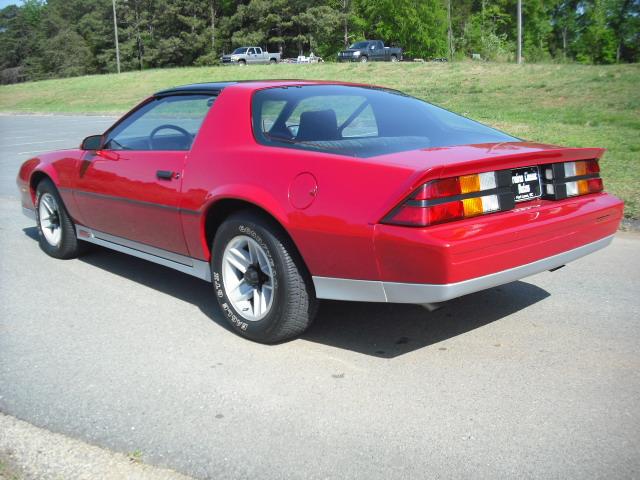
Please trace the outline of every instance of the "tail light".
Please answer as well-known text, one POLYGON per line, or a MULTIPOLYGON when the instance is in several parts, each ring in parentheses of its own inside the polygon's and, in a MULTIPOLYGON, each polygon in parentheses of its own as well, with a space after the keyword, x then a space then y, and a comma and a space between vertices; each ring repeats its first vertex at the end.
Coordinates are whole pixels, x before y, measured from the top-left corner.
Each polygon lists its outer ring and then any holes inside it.
POLYGON ((412 226, 427 226, 464 218, 476 216, 513 208, 514 204, 514 199, 511 187, 511 174, 509 170, 494 172, 489 172, 435 180, 425 183, 383 219, 383 223, 412 226))
POLYGON ((543 198, 558 200, 570 197, 593 193, 597 193, 603 191, 603 183, 600 177, 600 168, 597 160, 585 160, 573 162, 557 163, 544 166, 543 185, 543 198))
MULTIPOLYGON (((513 209, 515 205, 517 181, 512 175, 517 169, 490 172, 433 180, 422 185, 384 218, 381 223, 422 227, 485 214, 513 209)), ((598 160, 583 160, 572 162, 564 162, 539 166, 542 173, 542 195, 543 199, 558 200, 581 195, 601 192, 603 187, 598 160)))

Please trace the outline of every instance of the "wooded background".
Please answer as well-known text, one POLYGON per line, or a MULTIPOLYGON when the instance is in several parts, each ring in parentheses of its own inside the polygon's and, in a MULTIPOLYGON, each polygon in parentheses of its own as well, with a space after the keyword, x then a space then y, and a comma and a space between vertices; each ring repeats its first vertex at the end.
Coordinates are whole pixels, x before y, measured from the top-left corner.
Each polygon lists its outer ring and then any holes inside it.
MULTIPOLYGON (((460 60, 476 53, 486 60, 512 61, 516 53, 516 0, 149 0, 116 0, 122 70, 217 64, 220 55, 238 46, 255 45, 293 57, 311 51, 329 61, 346 45, 365 38, 383 39, 388 45, 404 47, 406 56, 426 59, 447 57, 451 60, 460 60)), ((18 6, 10 6, 0 10, 0 80, 4 83, 116 71, 112 0, 27 0, 18 6)), ((523 54, 526 62, 571 62, 594 63, 637 62, 640 55, 640 0, 523 0, 523 54)))

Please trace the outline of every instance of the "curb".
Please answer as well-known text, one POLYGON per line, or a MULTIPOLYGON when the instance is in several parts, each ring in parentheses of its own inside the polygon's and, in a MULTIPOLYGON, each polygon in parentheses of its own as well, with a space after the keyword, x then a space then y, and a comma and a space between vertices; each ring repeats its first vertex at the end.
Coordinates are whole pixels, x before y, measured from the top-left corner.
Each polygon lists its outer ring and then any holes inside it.
POLYGON ((51 432, 0 412, 0 480, 28 480, 32 479, 45 480, 56 480, 60 479, 77 480, 101 479, 108 480, 128 479, 133 480, 192 480, 191 478, 171 470, 141 463, 143 453, 135 452, 128 456, 76 440, 61 434, 51 432))

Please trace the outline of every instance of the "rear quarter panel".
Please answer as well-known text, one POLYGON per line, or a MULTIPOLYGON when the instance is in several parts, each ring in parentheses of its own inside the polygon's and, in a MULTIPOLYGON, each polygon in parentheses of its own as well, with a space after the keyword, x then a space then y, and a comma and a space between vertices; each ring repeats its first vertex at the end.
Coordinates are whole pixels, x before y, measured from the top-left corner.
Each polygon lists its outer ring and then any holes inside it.
POLYGON ((313 275, 365 279, 378 279, 378 269, 373 246, 373 229, 390 197, 398 195, 399 186, 406 184, 415 173, 414 168, 400 164, 390 164, 372 159, 366 160, 289 148, 268 147, 257 144, 252 135, 250 104, 250 91, 239 87, 224 90, 209 113, 195 142, 184 172, 182 208, 202 212, 199 216, 183 216, 183 223, 190 253, 197 258, 209 259, 209 249, 204 232, 205 211, 209 208, 214 208, 217 201, 227 198, 246 200, 262 208, 274 216, 289 233, 313 275), (294 178, 302 172, 310 172, 317 180, 317 194, 312 204, 304 209, 295 208, 290 201, 290 185, 294 178))

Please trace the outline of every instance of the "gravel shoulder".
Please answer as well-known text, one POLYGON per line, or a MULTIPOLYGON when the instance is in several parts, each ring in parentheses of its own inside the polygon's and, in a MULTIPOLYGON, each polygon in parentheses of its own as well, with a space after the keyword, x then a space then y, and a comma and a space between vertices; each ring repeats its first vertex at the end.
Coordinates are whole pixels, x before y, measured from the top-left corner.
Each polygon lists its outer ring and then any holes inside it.
POLYGON ((0 413, 0 480, 48 480, 71 479, 78 480, 91 479, 118 480, 122 479, 137 480, 187 480, 191 478, 167 469, 159 468, 141 463, 143 453, 135 452, 127 455, 94 446, 32 425, 28 423, 0 413))

